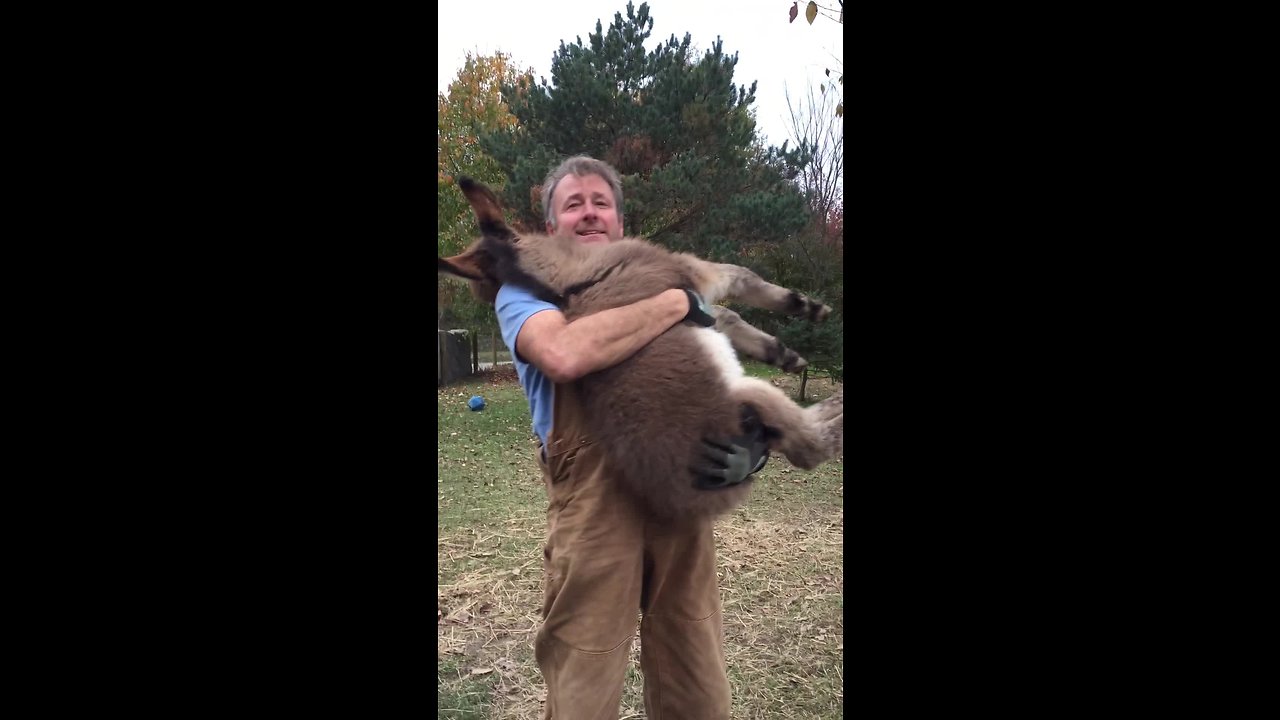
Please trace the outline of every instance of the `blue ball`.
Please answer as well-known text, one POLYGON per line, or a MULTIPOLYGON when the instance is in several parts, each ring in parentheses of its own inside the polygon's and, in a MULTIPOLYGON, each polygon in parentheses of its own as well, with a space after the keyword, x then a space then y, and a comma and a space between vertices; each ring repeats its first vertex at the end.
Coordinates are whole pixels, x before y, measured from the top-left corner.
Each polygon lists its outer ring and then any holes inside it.
POLYGON ((473 411, 482 410, 485 406, 485 401, 483 397, 479 396, 472 396, 467 403, 468 407, 473 411))

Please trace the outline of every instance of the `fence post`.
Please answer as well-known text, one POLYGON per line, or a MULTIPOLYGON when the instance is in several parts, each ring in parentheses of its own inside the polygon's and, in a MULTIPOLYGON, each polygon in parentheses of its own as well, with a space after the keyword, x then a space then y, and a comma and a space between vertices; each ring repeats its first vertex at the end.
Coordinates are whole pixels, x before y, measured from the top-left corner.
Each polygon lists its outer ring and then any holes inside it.
POLYGON ((479 372, 478 359, 478 333, 470 333, 472 362, 472 374, 479 372))
POLYGON ((448 353, 448 343, 442 331, 438 330, 437 334, 438 350, 438 386, 443 385, 445 372, 447 367, 448 353))

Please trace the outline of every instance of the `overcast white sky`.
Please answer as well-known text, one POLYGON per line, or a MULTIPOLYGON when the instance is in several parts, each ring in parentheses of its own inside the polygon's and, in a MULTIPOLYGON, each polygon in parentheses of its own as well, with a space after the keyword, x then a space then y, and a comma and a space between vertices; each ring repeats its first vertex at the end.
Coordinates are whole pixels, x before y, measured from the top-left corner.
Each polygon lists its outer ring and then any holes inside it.
MULTIPOLYGON (((843 61, 842 26, 820 15, 811 26, 804 18, 804 1, 794 24, 787 21, 791 0, 649 0, 653 28, 645 47, 649 51, 672 35, 682 39, 687 32, 699 54, 709 48, 719 34, 726 54, 739 54, 734 74, 735 85, 748 86, 757 80, 755 111, 758 131, 768 144, 779 145, 790 136, 784 88, 796 99, 813 85, 826 80, 822 70, 831 67, 834 78, 838 63, 843 61)), ((616 12, 625 15, 626 0, 582 0, 569 4, 531 2, 527 0, 482 0, 471 2, 448 0, 439 6, 439 92, 444 92, 462 66, 466 52, 483 55, 500 50, 511 55, 518 69, 533 68, 535 79, 545 77, 550 81, 550 63, 562 39, 569 45, 580 36, 585 44, 598 19, 606 31, 616 12)), ((819 1, 821 6, 838 7, 835 0, 819 1)))

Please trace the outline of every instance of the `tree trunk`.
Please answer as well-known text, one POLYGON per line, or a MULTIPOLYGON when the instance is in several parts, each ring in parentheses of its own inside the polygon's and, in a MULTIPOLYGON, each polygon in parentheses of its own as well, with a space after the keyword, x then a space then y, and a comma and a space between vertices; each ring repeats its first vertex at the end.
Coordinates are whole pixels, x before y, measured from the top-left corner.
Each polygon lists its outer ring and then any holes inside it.
POLYGON ((802 369, 801 378, 798 394, 798 402, 804 402, 805 398, 805 393, 807 381, 807 366, 802 369))
POLYGON ((491 331, 491 340, 492 360, 493 368, 496 372, 497 356, 496 331, 491 331))
POLYGON ((478 358, 478 333, 470 333, 471 337, 472 371, 473 375, 479 371, 478 358))

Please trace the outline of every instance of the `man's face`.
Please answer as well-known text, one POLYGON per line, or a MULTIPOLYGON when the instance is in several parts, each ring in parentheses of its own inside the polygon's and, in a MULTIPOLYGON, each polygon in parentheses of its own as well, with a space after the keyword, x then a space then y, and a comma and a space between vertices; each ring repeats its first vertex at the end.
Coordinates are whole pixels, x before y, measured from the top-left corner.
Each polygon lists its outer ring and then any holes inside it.
POLYGON ((551 200, 552 212, 557 224, 547 223, 547 232, 565 237, 571 237, 584 244, 599 243, 622 239, 623 233, 612 191, 607 181, 598 175, 578 176, 570 174, 558 182, 551 200))

